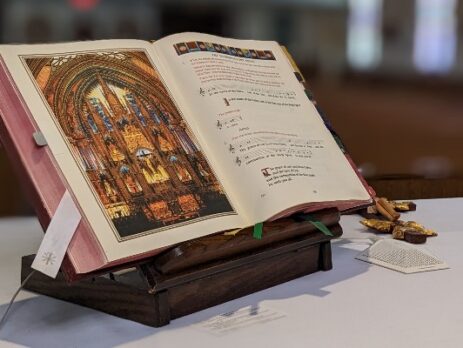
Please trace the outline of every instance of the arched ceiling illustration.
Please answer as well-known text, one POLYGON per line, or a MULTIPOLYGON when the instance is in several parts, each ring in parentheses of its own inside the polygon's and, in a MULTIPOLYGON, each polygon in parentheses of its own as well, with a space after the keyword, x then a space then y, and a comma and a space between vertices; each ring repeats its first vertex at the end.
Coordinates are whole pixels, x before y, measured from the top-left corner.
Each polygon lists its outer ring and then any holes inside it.
POLYGON ((52 70, 44 86, 43 92, 63 128, 67 131, 68 116, 66 112, 70 102, 72 102, 75 115, 80 123, 84 124, 81 113, 88 93, 98 84, 98 75, 108 83, 130 91, 153 106, 160 105, 178 120, 179 116, 173 103, 157 75, 151 67, 149 62, 143 52, 123 52, 124 59, 106 55, 86 54, 71 56, 59 65, 50 58, 34 59, 29 66, 34 76, 37 77, 43 69, 52 70))

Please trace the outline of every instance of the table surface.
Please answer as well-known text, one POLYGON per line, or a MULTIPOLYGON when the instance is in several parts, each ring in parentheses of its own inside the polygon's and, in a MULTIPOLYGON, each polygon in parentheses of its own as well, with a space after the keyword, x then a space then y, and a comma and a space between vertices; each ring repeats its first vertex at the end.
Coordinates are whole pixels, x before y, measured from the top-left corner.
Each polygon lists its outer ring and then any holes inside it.
MULTIPOLYGON (((24 291, 20 293, 4 327, 0 331, 0 347, 7 347, 143 347, 251 347, 395 347, 463 347, 463 236, 460 218, 463 211, 463 198, 417 200, 418 211, 402 215, 404 220, 415 220, 439 232, 438 237, 428 239, 424 247, 448 263, 451 269, 407 275, 363 262, 355 259, 361 245, 368 241, 359 239, 373 237, 358 222, 359 216, 343 216, 341 222, 344 231, 343 238, 333 242, 333 271, 319 272, 173 321, 168 326, 156 329, 101 313, 96 311, 24 291), (283 318, 247 327, 219 336, 200 330, 194 325, 217 315, 251 305, 269 308, 287 315, 283 318)), ((43 234, 35 218, 0 219, 0 316, 4 311, 10 298, 19 285, 20 258, 37 250, 43 234)))

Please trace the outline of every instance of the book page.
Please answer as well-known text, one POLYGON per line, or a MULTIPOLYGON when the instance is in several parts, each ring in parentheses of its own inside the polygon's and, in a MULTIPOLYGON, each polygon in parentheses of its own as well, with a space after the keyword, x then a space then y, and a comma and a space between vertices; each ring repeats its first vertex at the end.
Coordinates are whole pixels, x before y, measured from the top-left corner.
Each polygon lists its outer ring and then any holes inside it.
POLYGON ((184 33, 163 38, 154 44, 157 54, 168 72, 165 76, 169 88, 174 91, 177 100, 195 129, 203 147, 207 147, 214 167, 223 180, 237 198, 251 223, 263 221, 289 208, 315 202, 358 200, 369 201, 369 195, 324 124, 316 109, 305 94, 280 46, 275 42, 236 40, 195 33, 184 33))
POLYGON ((128 257, 222 230, 244 226, 243 220, 237 213, 189 125, 164 86, 156 58, 149 53, 153 46, 149 42, 130 40, 109 40, 105 41, 44 45, 9 45, 0 47, 0 53, 34 120, 42 133, 80 208, 96 235, 109 261, 128 257))

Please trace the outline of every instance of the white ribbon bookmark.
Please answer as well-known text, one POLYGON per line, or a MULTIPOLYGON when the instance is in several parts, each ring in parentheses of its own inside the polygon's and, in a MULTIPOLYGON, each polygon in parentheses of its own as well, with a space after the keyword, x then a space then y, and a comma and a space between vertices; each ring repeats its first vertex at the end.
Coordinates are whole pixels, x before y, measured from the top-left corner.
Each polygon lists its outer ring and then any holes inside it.
POLYGON ((35 258, 32 264, 32 268, 53 278, 56 278, 69 244, 74 234, 81 219, 81 215, 72 198, 69 192, 66 190, 48 227, 35 258))

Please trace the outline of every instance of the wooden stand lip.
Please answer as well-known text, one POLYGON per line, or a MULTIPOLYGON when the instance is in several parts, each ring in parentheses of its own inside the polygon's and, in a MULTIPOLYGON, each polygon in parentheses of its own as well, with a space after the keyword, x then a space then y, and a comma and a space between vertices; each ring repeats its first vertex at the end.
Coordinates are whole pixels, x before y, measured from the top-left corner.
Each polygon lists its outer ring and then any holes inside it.
MULTIPOLYGON (((339 227, 339 233, 337 228, 332 230, 335 232, 333 237, 327 236, 320 232, 316 232, 296 240, 292 240, 285 242, 273 247, 271 251, 267 250, 257 250, 247 255, 238 255, 234 258, 227 260, 227 266, 225 270, 229 270, 234 268, 238 268, 245 264, 249 264, 267 258, 290 252, 295 252, 301 249, 327 242, 334 238, 341 236, 342 231, 339 227)), ((201 267, 200 265, 197 270, 186 270, 178 274, 168 275, 157 274, 157 278, 161 281, 152 284, 151 292, 161 291, 166 289, 184 284, 201 277, 206 277, 223 272, 224 268, 222 264, 211 265, 207 264, 201 267)))
MULTIPOLYGON (((264 234, 262 240, 255 240, 252 236, 252 226, 242 230, 238 237, 228 236, 224 236, 223 232, 194 239, 175 245, 159 254, 153 257, 149 257, 124 264, 100 269, 90 273, 79 274, 71 278, 66 277, 66 280, 71 284, 75 282, 100 276, 116 271, 123 270, 129 268, 136 268, 140 265, 154 263, 157 272, 163 274, 171 274, 173 269, 176 274, 180 271, 186 270, 192 266, 186 267, 182 266, 180 269, 176 266, 171 266, 169 258, 176 257, 182 258, 186 255, 190 256, 189 248, 195 243, 202 243, 207 240, 228 239, 232 241, 238 239, 247 234, 247 238, 264 246, 266 241, 271 235, 273 230, 281 228, 282 223, 287 225, 283 233, 290 233, 296 232, 298 235, 297 230, 306 231, 302 233, 307 233, 307 229, 314 230, 309 233, 320 233, 308 221, 299 221, 294 217, 289 217, 283 219, 270 222, 264 224, 264 234)), ((324 223, 328 226, 336 225, 340 220, 340 212, 335 208, 328 208, 310 213, 313 217, 324 223)), ((193 266, 210 262, 209 258, 204 262, 198 263, 194 263, 193 266)))
MULTIPOLYGON (((177 273, 200 264, 222 259, 241 253, 266 247, 277 242, 304 235, 308 233, 314 233, 318 232, 317 228, 307 221, 303 221, 295 216, 270 222, 264 224, 264 231, 262 239, 258 240, 253 237, 253 228, 249 227, 239 231, 237 235, 231 236, 227 236, 222 233, 207 236, 184 242, 156 256, 154 265, 161 274, 177 273)), ((340 213, 335 207, 318 211, 311 214, 314 219, 321 222, 327 226, 334 226, 340 221, 340 213)))

